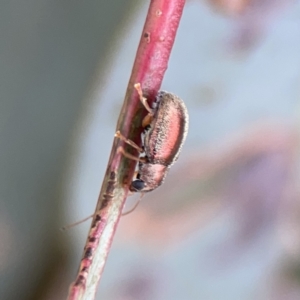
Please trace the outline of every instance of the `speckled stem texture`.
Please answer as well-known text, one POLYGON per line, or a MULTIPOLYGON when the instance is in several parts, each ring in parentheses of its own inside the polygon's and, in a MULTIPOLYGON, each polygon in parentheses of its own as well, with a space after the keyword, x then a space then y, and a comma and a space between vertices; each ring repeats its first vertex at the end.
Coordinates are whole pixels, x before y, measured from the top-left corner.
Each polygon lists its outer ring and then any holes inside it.
MULTIPOLYGON (((141 145, 142 120, 147 113, 141 104, 137 93, 134 87, 134 83, 140 83, 150 106, 160 88, 164 74, 167 68, 170 54, 173 45, 185 2, 184 0, 152 0, 150 4, 129 83, 127 89, 123 106, 118 121, 116 130, 120 130, 122 134, 132 140, 139 145, 141 145)), ((115 138, 112 148, 105 176, 99 197, 95 213, 84 250, 76 279, 70 286, 68 300, 90 300, 95 299, 96 290, 102 274, 116 228, 128 193, 128 189, 136 166, 136 161, 128 159, 116 151, 121 145, 134 155, 138 156, 137 150, 126 146, 123 141, 115 138)))

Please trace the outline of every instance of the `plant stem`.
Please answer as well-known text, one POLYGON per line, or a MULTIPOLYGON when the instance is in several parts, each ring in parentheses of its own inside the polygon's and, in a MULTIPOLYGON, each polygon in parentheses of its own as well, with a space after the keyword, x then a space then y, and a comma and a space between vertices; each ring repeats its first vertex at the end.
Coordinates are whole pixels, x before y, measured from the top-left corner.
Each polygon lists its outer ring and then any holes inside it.
MULTIPOLYGON (((117 129, 125 136, 134 141, 137 145, 141 145, 142 120, 147 113, 140 103, 139 97, 134 88, 134 83, 141 83, 144 95, 151 104, 160 88, 163 77, 167 67, 170 54, 173 45, 185 2, 185 0, 152 0, 149 9, 134 63, 132 72, 127 89, 123 106, 118 120, 117 129)), ((116 228, 119 221, 136 165, 136 161, 127 158, 117 151, 119 146, 126 147, 123 141, 115 138, 112 148, 108 165, 95 212, 76 279, 70 286, 68 300, 90 300, 95 298, 96 290, 102 274, 116 228)), ((138 157, 138 151, 131 148, 127 150, 138 157)))

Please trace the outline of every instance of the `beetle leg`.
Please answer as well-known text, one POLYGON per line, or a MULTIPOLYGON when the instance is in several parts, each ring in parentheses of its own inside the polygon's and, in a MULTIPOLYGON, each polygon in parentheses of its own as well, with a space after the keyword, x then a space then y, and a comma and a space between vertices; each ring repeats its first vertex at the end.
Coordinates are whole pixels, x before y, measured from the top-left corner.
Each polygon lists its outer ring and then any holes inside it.
POLYGON ((148 103, 146 98, 144 97, 143 96, 142 88, 141 87, 140 83, 136 83, 134 86, 137 91, 139 95, 140 100, 144 106, 147 111, 148 111, 151 116, 153 116, 154 115, 153 110, 154 109, 151 109, 148 103))
POLYGON ((143 148, 140 147, 135 143, 129 139, 128 139, 121 134, 120 131, 118 131, 115 133, 115 137, 119 138, 120 139, 131 146, 136 149, 141 153, 145 152, 144 151, 143 148))
POLYGON ((121 153, 126 157, 130 159, 134 160, 138 162, 146 163, 147 161, 148 160, 144 157, 137 157, 125 151, 123 147, 120 146, 117 151, 119 153, 121 153))
POLYGON ((150 113, 146 115, 143 120, 142 123, 143 128, 144 128, 150 125, 153 119, 153 117, 150 113))
POLYGON ((142 122, 142 126, 145 127, 149 125, 152 122, 154 113, 153 110, 154 109, 151 109, 148 103, 146 98, 143 95, 142 89, 140 83, 136 83, 134 86, 138 93, 140 98, 140 100, 145 108, 148 112, 148 113, 144 118, 142 122))

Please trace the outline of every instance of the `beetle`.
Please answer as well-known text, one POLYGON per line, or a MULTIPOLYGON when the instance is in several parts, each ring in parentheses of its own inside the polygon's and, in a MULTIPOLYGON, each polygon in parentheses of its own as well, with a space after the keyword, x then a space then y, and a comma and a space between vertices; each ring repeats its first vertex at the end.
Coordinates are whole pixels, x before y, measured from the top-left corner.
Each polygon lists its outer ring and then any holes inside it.
POLYGON ((141 123, 144 129, 142 136, 142 148, 137 145, 132 141, 123 136, 118 130, 114 135, 136 149, 144 156, 138 158, 124 151, 121 146, 118 151, 127 157, 135 160, 139 162, 136 177, 131 183, 130 187, 130 191, 135 192, 149 192, 160 186, 163 182, 170 168, 178 158, 182 147, 187 136, 189 116, 184 102, 177 96, 171 93, 164 91, 159 91, 151 108, 143 94, 141 86, 138 82, 134 86, 138 93, 141 101, 148 113, 141 123))

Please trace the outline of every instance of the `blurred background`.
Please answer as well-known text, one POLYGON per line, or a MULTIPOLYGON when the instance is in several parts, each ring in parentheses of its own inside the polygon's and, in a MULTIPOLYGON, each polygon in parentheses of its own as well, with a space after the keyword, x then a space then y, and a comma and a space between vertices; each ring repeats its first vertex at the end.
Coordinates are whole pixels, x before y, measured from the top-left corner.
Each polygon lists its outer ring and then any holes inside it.
MULTIPOLYGON (((300 2, 289 0, 190 0, 186 5, 162 88, 178 95, 186 102, 190 115, 190 130, 179 160, 171 170, 164 185, 154 192, 147 194, 134 212, 121 218, 96 299, 115 300, 169 300, 253 300, 293 300, 300 299, 300 188, 299 182, 300 76, 300 2)), ((60 227, 79 220, 93 213, 112 144, 117 118, 125 93, 149 1, 91 1, 3 0, 0 11, 0 196, 0 299, 66 299, 69 283, 74 280, 87 236, 90 221, 64 232, 59 231, 60 227)), ((125 209, 130 209, 138 197, 131 196, 125 209)))

